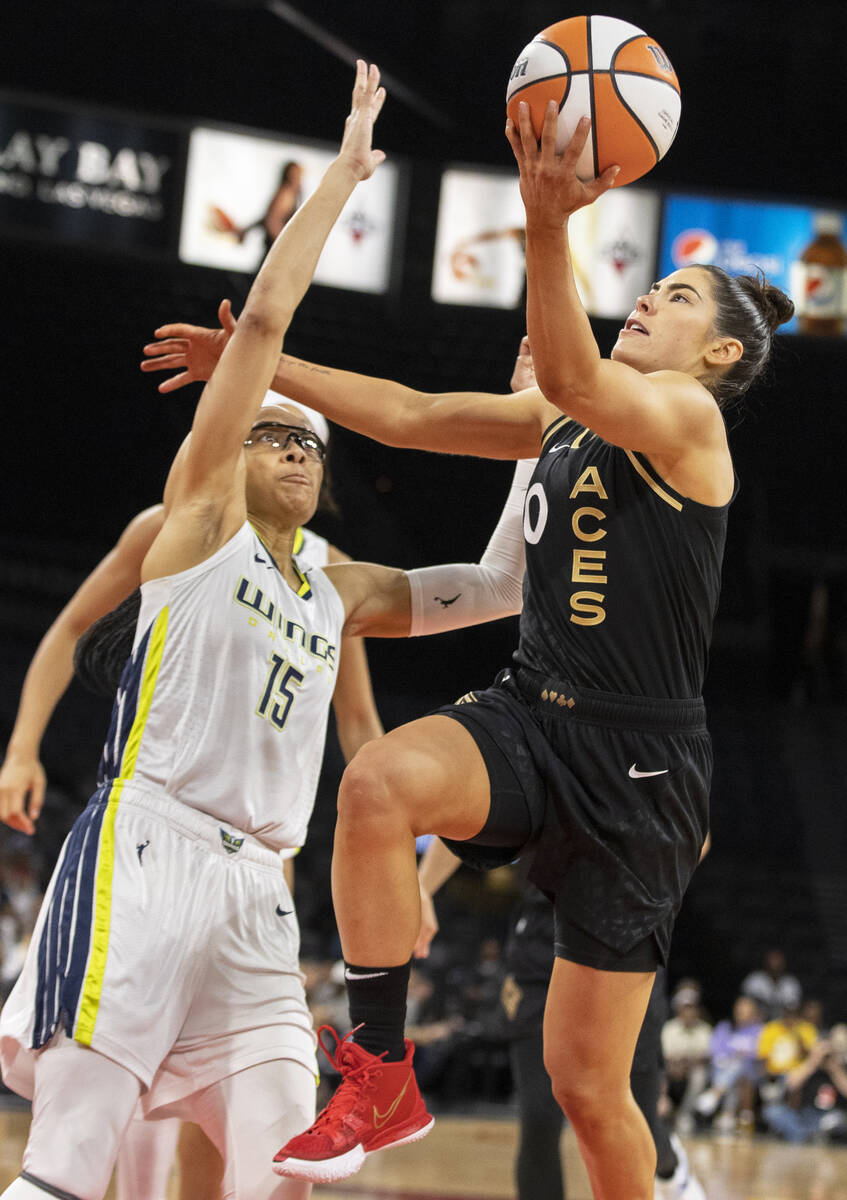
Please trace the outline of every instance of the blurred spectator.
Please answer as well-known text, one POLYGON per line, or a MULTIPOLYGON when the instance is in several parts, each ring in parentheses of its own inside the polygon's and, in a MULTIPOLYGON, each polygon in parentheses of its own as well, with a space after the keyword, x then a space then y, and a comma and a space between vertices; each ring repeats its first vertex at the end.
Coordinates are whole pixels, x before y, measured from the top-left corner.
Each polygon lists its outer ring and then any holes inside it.
POLYGON ((719 1022, 712 1034, 710 1042, 711 1068, 711 1084, 696 1100, 695 1109, 701 1116, 709 1118, 716 1117, 716 1125, 723 1131, 732 1131, 737 1127, 744 1132, 752 1132, 756 1121, 754 1116, 757 1084, 761 1071, 758 1056, 758 1047, 762 1026, 761 1011, 756 1001, 749 996, 740 996, 735 1000, 732 1019, 719 1022))
POLYGON ((785 1078, 785 1093, 782 1099, 772 1101, 763 1107, 763 1117, 769 1128, 789 1142, 800 1143, 824 1137, 839 1141, 847 1140, 847 1025, 836 1025, 829 1036, 818 1040, 802 1063, 790 1070, 785 1078))
POLYGON ((784 1077, 791 1071, 802 1064, 818 1037, 818 1031, 815 1026, 802 1018, 798 1004, 795 1008, 788 1007, 780 1018, 769 1021, 763 1026, 758 1042, 758 1056, 766 1073, 773 1081, 784 1077))
POLYGON ((28 846, 21 848, 15 845, 19 838, 23 840, 23 835, 12 835, 0 856, 0 890, 5 895, 8 906, 20 922, 23 936, 28 939, 33 930, 43 896, 38 883, 38 865, 28 846))
POLYGON ((464 1018, 457 1013, 438 1019, 441 998, 437 994, 434 982, 418 965, 411 968, 407 1001, 406 1036, 415 1042, 414 1067, 421 1089, 430 1090, 441 1081, 457 1048, 464 1045, 462 1034, 465 1024, 464 1018))
POLYGON ((705 1088, 708 1080, 708 1067, 712 1027, 701 1015, 699 985, 678 986, 670 1001, 675 1015, 665 1023, 662 1029, 661 1041, 667 1075, 667 1096, 674 1111, 677 1131, 682 1134, 690 1133, 694 1126, 694 1108, 697 1098, 705 1088))
POLYGON ((820 1036, 822 1036, 826 1028, 824 1018, 824 1007, 822 1001, 815 997, 810 997, 803 1001, 800 1011, 802 1019, 815 1026, 820 1036))
POLYGON ((798 1009, 802 1001, 802 987, 795 977, 787 973, 785 954, 780 948, 771 948, 766 952, 762 969, 754 971, 746 976, 741 985, 742 994, 752 997, 760 1004, 765 1020, 777 1018, 787 1009, 798 1009))
POLYGON ((463 1011, 466 1021, 474 1025, 476 1031, 489 1035, 503 1036, 505 1027, 500 1001, 500 996, 506 973, 500 943, 496 938, 486 937, 480 945, 477 961, 469 968, 453 969, 448 978, 448 984, 457 986, 460 992, 463 1011))
POLYGON ((670 1003, 672 1008, 676 1009, 675 999, 678 993, 684 993, 687 1001, 693 1002, 702 1008, 703 999, 702 990, 702 985, 698 979, 691 977, 683 977, 677 981, 670 995, 670 1003))
POLYGON ((4 1002, 14 985, 22 968, 41 901, 41 893, 38 886, 36 861, 28 848, 18 848, 15 844, 18 835, 11 835, 0 852, 0 1005, 4 1002))
POLYGON ((4 1002, 12 988, 22 967, 26 951, 26 940, 23 935, 22 923, 12 907, 8 896, 0 884, 0 1006, 4 1002))
POLYGON ((458 1013, 463 1019, 462 1027, 450 1044, 451 1055, 445 1069, 442 1092, 445 1103, 450 1104, 468 1097, 483 1101, 503 1100, 511 1093, 512 1085, 506 1030, 506 1018, 499 1000, 506 974, 501 945, 496 938, 486 937, 480 945, 477 960, 469 965, 454 966, 446 975, 446 1013, 458 1013), (461 1044, 461 1054, 452 1054, 453 1044, 461 1044))

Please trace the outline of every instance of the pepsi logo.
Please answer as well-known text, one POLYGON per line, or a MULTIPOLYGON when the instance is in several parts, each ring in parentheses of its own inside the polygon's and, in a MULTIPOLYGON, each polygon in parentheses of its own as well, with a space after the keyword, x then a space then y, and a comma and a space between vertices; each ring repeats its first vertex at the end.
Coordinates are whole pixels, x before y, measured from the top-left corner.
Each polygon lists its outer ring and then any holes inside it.
POLYGON ((671 249, 672 261, 676 267, 683 267, 698 263, 712 263, 717 255, 719 247, 718 240, 711 232, 701 229, 690 229, 682 232, 674 239, 671 249))
POLYGON ((811 307, 818 307, 833 303, 836 299, 839 291, 834 273, 825 267, 821 267, 816 264, 809 264, 807 268, 805 283, 806 300, 811 307))

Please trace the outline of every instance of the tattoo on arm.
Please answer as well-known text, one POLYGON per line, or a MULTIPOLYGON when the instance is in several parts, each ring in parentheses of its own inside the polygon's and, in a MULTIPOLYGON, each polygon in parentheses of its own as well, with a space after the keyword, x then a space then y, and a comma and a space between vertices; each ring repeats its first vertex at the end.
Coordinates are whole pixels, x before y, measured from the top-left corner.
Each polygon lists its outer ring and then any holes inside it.
POLYGON ((325 375, 331 375, 332 371, 327 368, 305 362, 295 361, 282 355, 281 360, 285 365, 290 366, 298 367, 312 373, 317 373, 325 375))

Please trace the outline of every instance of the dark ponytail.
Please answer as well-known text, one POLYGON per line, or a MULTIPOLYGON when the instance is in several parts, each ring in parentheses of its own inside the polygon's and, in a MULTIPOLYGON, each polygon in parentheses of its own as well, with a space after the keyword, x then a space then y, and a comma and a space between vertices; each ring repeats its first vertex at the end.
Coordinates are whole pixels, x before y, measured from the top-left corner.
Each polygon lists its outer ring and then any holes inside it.
POLYGON ((710 276, 716 307, 714 330, 715 336, 737 338, 743 345, 743 356, 727 370, 715 375, 706 385, 715 397, 721 408, 738 401, 765 368, 771 354, 773 335, 779 326, 790 320, 794 313, 794 304, 787 295, 763 276, 731 276, 721 268, 710 264, 698 264, 699 269, 706 271, 710 276))
POLYGON ((136 589, 114 609, 93 623, 77 641, 74 656, 74 671, 81 683, 91 692, 111 698, 115 695, 126 663, 131 654, 141 600, 140 589, 136 589))

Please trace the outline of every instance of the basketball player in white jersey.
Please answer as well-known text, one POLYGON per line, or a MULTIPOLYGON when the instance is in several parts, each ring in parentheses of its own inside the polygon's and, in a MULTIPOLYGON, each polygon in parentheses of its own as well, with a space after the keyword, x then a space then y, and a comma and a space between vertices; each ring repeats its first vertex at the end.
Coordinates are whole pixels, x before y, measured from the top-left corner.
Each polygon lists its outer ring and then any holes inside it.
MULTIPOLYGON (((28 669, 16 717, 0 773, 0 818, 12 827, 32 834, 40 813, 47 777, 40 759, 40 744, 53 714, 73 675, 75 647, 80 636, 139 587, 142 562, 164 522, 164 504, 150 507, 134 517, 110 552, 93 570, 45 633, 28 669)), ((117 1200, 159 1200, 164 1194, 179 1135, 179 1121, 131 1121, 117 1161, 117 1200)), ((384 732, 374 700, 363 639, 343 637, 333 701, 337 734, 345 761, 349 761, 361 745, 384 732)), ((221 1177, 221 1158, 196 1127, 185 1129, 179 1142, 180 1200, 210 1200, 221 1177)), ((294 535, 293 552, 302 570, 350 560, 348 556, 303 524, 314 516, 314 501, 307 494, 290 507, 291 520, 302 522, 294 535)), ((327 443, 330 429, 323 415, 269 392, 264 403, 291 408, 327 443)), ((135 604, 122 623, 130 642, 138 611, 135 604)), ((117 680, 98 678, 98 691, 113 695, 117 680)), ((119 674, 120 667, 100 667, 105 676, 119 674)), ((285 877, 290 888, 294 884, 292 869, 285 877)), ((287 858, 284 867, 292 868, 294 858, 287 858)))
POLYGON ((277 239, 251 289, 241 320, 201 398, 165 522, 142 566, 142 601, 133 654, 124 671, 101 764, 100 785, 66 841, 42 910, 24 971, 0 1019, 0 1057, 7 1083, 33 1098, 33 1119, 21 1174, 3 1193, 4 1200, 44 1200, 45 1196, 98 1200, 105 1192, 121 1138, 141 1097, 143 1110, 192 1118, 205 1129, 226 1160, 224 1195, 242 1200, 297 1200, 308 1195, 308 1184, 279 1180, 269 1168, 275 1146, 310 1120, 314 1107, 314 1041, 297 966, 297 937, 290 894, 279 874, 279 852, 302 844, 312 806, 341 634, 393 636, 434 631, 518 611, 521 591, 501 572, 454 568, 459 600, 446 620, 429 593, 426 571, 409 573, 355 562, 304 573, 291 555, 296 527, 283 515, 285 496, 318 493, 325 447, 294 409, 259 407, 278 359, 280 341, 312 275, 325 238, 357 182, 369 176, 384 156, 371 148, 371 130, 384 98, 376 68, 360 63, 341 150, 314 193, 277 239))
MULTIPOLYGON (((139 584, 142 561, 162 526, 171 486, 165 489, 165 504, 146 509, 132 520, 108 555, 95 567, 44 635, 28 670, 15 722, 0 773, 0 818, 14 828, 31 833, 40 815, 46 778, 39 756, 40 743, 56 706, 73 674, 75 650, 79 637, 106 615, 117 604, 139 584)), ((133 1120, 126 1131, 117 1160, 117 1200, 159 1200, 165 1193, 175 1149, 179 1145, 180 1200, 209 1200, 220 1192, 221 1158, 196 1125, 185 1125, 180 1136, 179 1120, 133 1120)), ((345 761, 349 761, 361 744, 383 733, 375 704, 362 638, 343 638, 333 702, 337 733, 345 761)), ((350 560, 343 552, 303 524, 311 519, 314 504, 307 497, 290 508, 292 520, 301 522, 294 535, 293 552, 302 570, 350 560)), ((96 690, 103 695, 114 692, 121 667, 112 662, 119 647, 108 645, 108 653, 97 651, 96 690)), ((262 405, 293 407, 326 444, 330 429, 323 415, 269 391, 262 405)), ((511 517, 509 504, 524 490, 519 477, 491 543, 496 548, 511 517)), ((137 604, 121 618, 119 635, 110 626, 110 640, 122 642, 136 622, 137 604)), ((94 669, 87 663, 82 679, 90 678, 94 669)), ((293 886, 293 870, 286 874, 287 885, 293 886)), ((116 655, 122 665, 129 651, 116 655)), ((293 858, 286 858, 284 868, 293 867, 293 858)))

